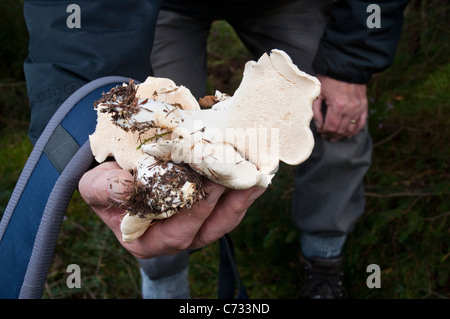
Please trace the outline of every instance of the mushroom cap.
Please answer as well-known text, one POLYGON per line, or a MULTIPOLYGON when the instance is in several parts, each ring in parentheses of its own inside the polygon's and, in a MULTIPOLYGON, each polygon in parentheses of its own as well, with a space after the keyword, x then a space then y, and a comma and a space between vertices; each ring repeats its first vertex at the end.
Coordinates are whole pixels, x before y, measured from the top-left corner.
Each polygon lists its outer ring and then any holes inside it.
POLYGON ((181 85, 177 86, 172 80, 165 78, 151 77, 147 77, 147 80, 137 86, 137 97, 142 98, 150 98, 159 101, 174 105, 179 105, 180 108, 186 110, 199 110, 200 108, 199 104, 188 88, 181 85))
POLYGON ((179 110, 169 115, 153 113, 153 119, 162 127, 172 130, 172 143, 161 142, 143 147, 147 153, 153 156, 163 156, 190 164, 196 171, 201 172, 209 178, 230 188, 239 188, 252 187, 251 183, 266 187, 277 170, 280 160, 291 165, 300 164, 309 157, 314 146, 314 138, 309 126, 313 115, 312 104, 320 93, 320 83, 318 79, 299 70, 286 53, 280 50, 272 50, 271 55, 265 54, 256 62, 251 61, 246 64, 243 79, 233 96, 221 99, 208 110, 187 111, 179 110), (255 165, 253 169, 238 164, 242 160, 255 165), (195 154, 195 149, 201 150, 195 154))
MULTIPOLYGON (((157 129, 150 129, 144 133, 138 132, 126 131, 114 124, 110 114, 97 111, 97 123, 95 132, 89 138, 92 151, 96 161, 100 163, 104 161, 110 156, 114 157, 119 166, 126 170, 132 170, 136 168, 137 163, 147 156, 142 150, 138 148, 141 143, 159 133, 157 129)), ((171 104, 176 104, 186 110, 199 110, 200 106, 189 90, 185 87, 176 85, 171 79, 162 78, 148 77, 145 82, 137 85, 136 97, 143 99, 147 98, 171 104)))
POLYGON ((280 160, 291 165, 296 165, 301 163, 309 157, 314 146, 314 138, 309 126, 313 115, 312 106, 313 102, 320 94, 321 85, 317 78, 300 71, 285 52, 274 49, 270 55, 264 54, 257 62, 251 61, 247 62, 241 84, 230 99, 216 104, 213 108, 228 108, 230 116, 227 122, 226 127, 247 130, 256 130, 256 134, 251 132, 247 134, 243 133, 233 136, 236 148, 250 161, 256 164, 259 170, 266 173, 270 173, 277 169, 280 160))

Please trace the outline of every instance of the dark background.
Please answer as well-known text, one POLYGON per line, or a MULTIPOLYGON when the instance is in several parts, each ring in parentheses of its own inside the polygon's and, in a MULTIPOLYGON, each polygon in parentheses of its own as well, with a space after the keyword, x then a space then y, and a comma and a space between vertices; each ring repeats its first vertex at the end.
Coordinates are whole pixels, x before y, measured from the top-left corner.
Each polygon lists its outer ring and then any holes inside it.
MULTIPOLYGON (((436 1, 413 0, 407 9, 404 29, 394 64, 386 71, 373 77, 368 86, 370 109, 369 123, 374 142, 373 164, 365 179, 367 199, 366 213, 357 223, 344 248, 346 264, 346 282, 351 298, 450 298, 450 175, 449 166, 450 150, 450 102, 449 2, 444 0, 436 1), (369 264, 378 264, 381 269, 381 289, 369 289, 365 281, 370 274, 366 270, 369 264)), ((79 194, 75 194, 63 223, 43 298, 140 298, 140 279, 136 261, 119 245, 110 231, 82 201, 79 194), (66 285, 66 267, 73 263, 80 265, 82 274, 82 288, 69 290, 66 285)), ((233 233, 239 270, 252 298, 297 298, 299 233, 290 220, 293 168, 282 164, 273 184, 264 195, 252 206, 243 222, 233 233)), ((4 210, 15 184, 31 149, 27 136, 29 121, 29 107, 22 67, 27 54, 28 36, 22 13, 23 1, 1 0, 0 8, 0 215, 4 210)), ((209 81, 209 92, 216 90, 232 94, 240 81, 244 64, 250 56, 230 27, 224 21, 217 21, 211 31, 208 49, 209 81)), ((218 245, 214 244, 193 254, 190 271, 192 298, 215 298, 217 289, 218 245)))

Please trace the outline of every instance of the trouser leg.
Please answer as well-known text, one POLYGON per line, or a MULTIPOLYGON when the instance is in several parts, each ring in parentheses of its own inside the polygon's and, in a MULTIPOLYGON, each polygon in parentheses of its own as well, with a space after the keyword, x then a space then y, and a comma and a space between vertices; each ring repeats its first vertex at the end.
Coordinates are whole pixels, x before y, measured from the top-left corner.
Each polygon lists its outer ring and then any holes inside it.
POLYGON ((140 271, 142 280, 142 295, 143 299, 190 299, 188 272, 188 267, 178 272, 166 277, 161 278, 154 280, 149 277, 145 271, 141 267, 140 271))
POLYGON ((231 18, 228 21, 233 27, 242 41, 252 54, 256 60, 265 52, 269 53, 272 49, 280 49, 288 53, 294 62, 301 70, 310 74, 315 74, 312 65, 313 61, 319 46, 320 40, 328 20, 327 12, 332 2, 328 0, 317 1, 303 0, 280 6, 258 15, 251 15, 245 18, 231 18))
POLYGON ((189 251, 185 251, 176 255, 166 256, 162 256, 150 259, 138 259, 140 265, 140 269, 142 281, 142 296, 146 299, 177 299, 181 298, 185 299, 190 297, 188 273, 189 263, 189 251))
POLYGON ((301 237, 302 251, 306 257, 315 256, 325 258, 336 257, 340 254, 347 235, 352 231, 355 222, 365 211, 365 199, 363 181, 364 176, 369 168, 371 162, 372 146, 371 138, 366 125, 360 133, 351 139, 345 139, 332 143, 319 137, 315 134, 316 145, 309 159, 298 167, 294 182, 295 186, 294 190, 292 215, 294 223, 303 232, 301 237))
POLYGON ((366 125, 360 133, 351 139, 345 139, 332 143, 319 137, 315 134, 315 145, 314 150, 309 159, 298 167, 294 182, 295 186, 293 205, 293 215, 295 224, 303 231, 315 234, 333 235, 348 234, 352 229, 355 221, 364 212, 365 202, 363 179, 370 165, 372 149, 371 139, 366 125))
POLYGON ((178 85, 182 85, 188 88, 196 98, 204 96, 206 91, 207 73, 207 61, 206 44, 212 21, 211 19, 205 19, 195 18, 179 14, 171 11, 161 10, 158 17, 157 25, 153 47, 151 55, 151 62, 155 76, 168 78, 174 81, 178 85))
MULTIPOLYGON (((347 234, 351 231, 354 223, 364 211, 365 201, 362 180, 370 164, 371 154, 371 140, 367 126, 355 137, 332 143, 321 138, 316 132, 314 125, 312 125, 316 143, 311 156, 306 162, 299 165, 296 173, 292 215, 295 224, 303 233, 301 239, 303 252, 308 255, 316 255, 326 258, 339 255, 347 234)), ((328 19, 327 13, 331 5, 331 1, 297 1, 261 15, 244 20, 231 20, 231 23, 245 44, 257 58, 264 52, 268 52, 274 48, 281 49, 287 52, 299 68, 307 73, 314 74, 312 64, 328 19)))

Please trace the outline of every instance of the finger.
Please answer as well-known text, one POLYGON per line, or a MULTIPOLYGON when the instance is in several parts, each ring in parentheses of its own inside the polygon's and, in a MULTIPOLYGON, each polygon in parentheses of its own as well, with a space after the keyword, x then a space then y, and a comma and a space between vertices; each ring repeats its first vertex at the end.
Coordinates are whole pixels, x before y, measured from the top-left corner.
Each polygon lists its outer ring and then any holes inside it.
POLYGON ((359 117, 355 125, 352 126, 348 133, 348 137, 350 138, 354 136, 360 132, 364 127, 366 125, 368 114, 368 104, 367 97, 365 94, 365 90, 361 93, 360 102, 360 112, 359 117))
POLYGON ((313 120, 315 125, 317 129, 321 129, 323 124, 324 116, 323 118, 322 107, 322 103, 324 103, 324 100, 322 95, 320 95, 313 103, 312 107, 313 111, 313 120))
POLYGON ((353 116, 343 116, 339 127, 335 133, 333 134, 329 134, 331 135, 329 138, 331 142, 335 142, 341 139, 346 137, 349 138, 355 135, 359 132, 359 129, 361 121, 361 116, 357 115, 353 116), (358 118, 358 120, 354 120, 354 118, 358 118))
POLYGON ((333 143, 338 141, 346 137, 345 135, 341 135, 336 133, 329 133, 327 134, 323 134, 320 136, 324 139, 326 139, 333 143))
POLYGON ((344 134, 348 137, 350 137, 358 133, 359 130, 363 112, 364 112, 363 103, 360 99, 354 99, 349 105, 349 116, 344 119, 343 118, 343 123, 346 123, 346 127, 343 133, 344 134))
POLYGON ((334 141, 338 138, 348 137, 353 135, 357 133, 362 113, 364 109, 362 105, 362 101, 359 99, 353 99, 351 100, 347 99, 340 102, 337 106, 332 109, 330 113, 337 118, 340 117, 339 125, 334 131, 330 131, 337 137, 333 139, 334 141))
POLYGON ((348 116, 343 113, 343 107, 339 106, 335 106, 333 107, 329 107, 327 111, 327 115, 325 119, 325 122, 320 133, 322 138, 327 139, 331 142, 335 142, 345 137, 347 132, 348 126, 345 125, 344 121, 348 121, 348 116))
MULTIPOLYGON (((355 118, 359 120, 359 115, 355 115, 354 113, 350 114, 344 114, 346 113, 342 114, 341 119, 339 126, 336 130, 337 135, 343 137, 348 136, 349 132, 355 127, 356 122, 355 118)), ((350 109, 353 106, 349 106, 350 109)))
POLYGON ((368 114, 366 113, 368 112, 364 112, 360 117, 356 124, 351 126, 353 126, 353 129, 349 130, 347 137, 350 138, 356 135, 363 129, 366 124, 368 114))
POLYGON ((362 119, 361 115, 358 115, 358 117, 355 116, 349 120, 349 123, 348 128, 345 134, 346 136, 350 138, 358 133, 360 129, 360 124, 362 119))
POLYGON ((132 176, 129 172, 124 170, 115 162, 106 162, 99 165, 93 169, 85 173, 80 180, 79 185, 79 191, 82 197, 85 201, 94 211, 99 217, 113 232, 118 239, 121 240, 120 224, 124 211, 111 205, 110 199, 120 201, 124 199, 129 189, 129 185, 133 182, 124 182, 133 180, 132 176))
POLYGON ((266 188, 257 187, 253 187, 247 190, 232 190, 220 198, 213 213, 208 217, 192 243, 191 248, 197 248, 202 247, 221 238, 225 234, 231 232, 234 228, 238 226, 244 217, 249 206, 260 196, 265 192, 266 188))
POLYGON ((340 110, 335 106, 331 106, 329 105, 327 109, 327 113, 325 118, 324 123, 320 131, 321 133, 330 134, 334 134, 338 133, 338 130, 341 124, 342 116, 342 114, 340 110))
POLYGON ((122 169, 117 163, 112 161, 113 162, 106 162, 99 165, 93 169, 85 173, 79 181, 79 190, 81 195, 86 202, 88 204, 92 207, 109 207, 111 199, 119 201, 124 199, 132 186, 133 176, 127 171, 122 169))
POLYGON ((338 135, 343 137, 348 136, 353 133, 357 129, 357 125, 360 119, 362 111, 361 102, 359 99, 355 98, 356 99, 347 99, 344 104, 346 104, 341 106, 342 110, 340 124, 336 131, 338 135))
POLYGON ((189 210, 183 209, 169 218, 159 221, 149 228, 141 237, 126 245, 133 255, 148 258, 158 255, 165 254, 173 254, 186 249, 190 247, 193 240, 205 221, 214 209, 218 200, 225 190, 224 186, 212 182, 208 182, 205 187, 208 194, 207 198, 201 200, 189 210))

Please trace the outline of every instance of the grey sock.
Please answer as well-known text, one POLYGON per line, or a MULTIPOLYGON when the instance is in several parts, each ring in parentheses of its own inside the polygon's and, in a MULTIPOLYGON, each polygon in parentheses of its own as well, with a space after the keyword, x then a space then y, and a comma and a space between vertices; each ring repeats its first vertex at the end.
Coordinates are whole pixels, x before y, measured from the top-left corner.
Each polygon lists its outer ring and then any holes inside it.
POLYGON ((328 236, 318 235, 305 232, 301 234, 300 239, 301 247, 303 255, 308 259, 314 256, 321 258, 334 258, 340 256, 342 249, 346 239, 346 235, 328 236))
POLYGON ((171 276, 166 277, 154 280, 150 279, 142 269, 140 269, 142 280, 142 295, 143 299, 189 299, 190 295, 188 273, 188 267, 179 272, 171 276))

